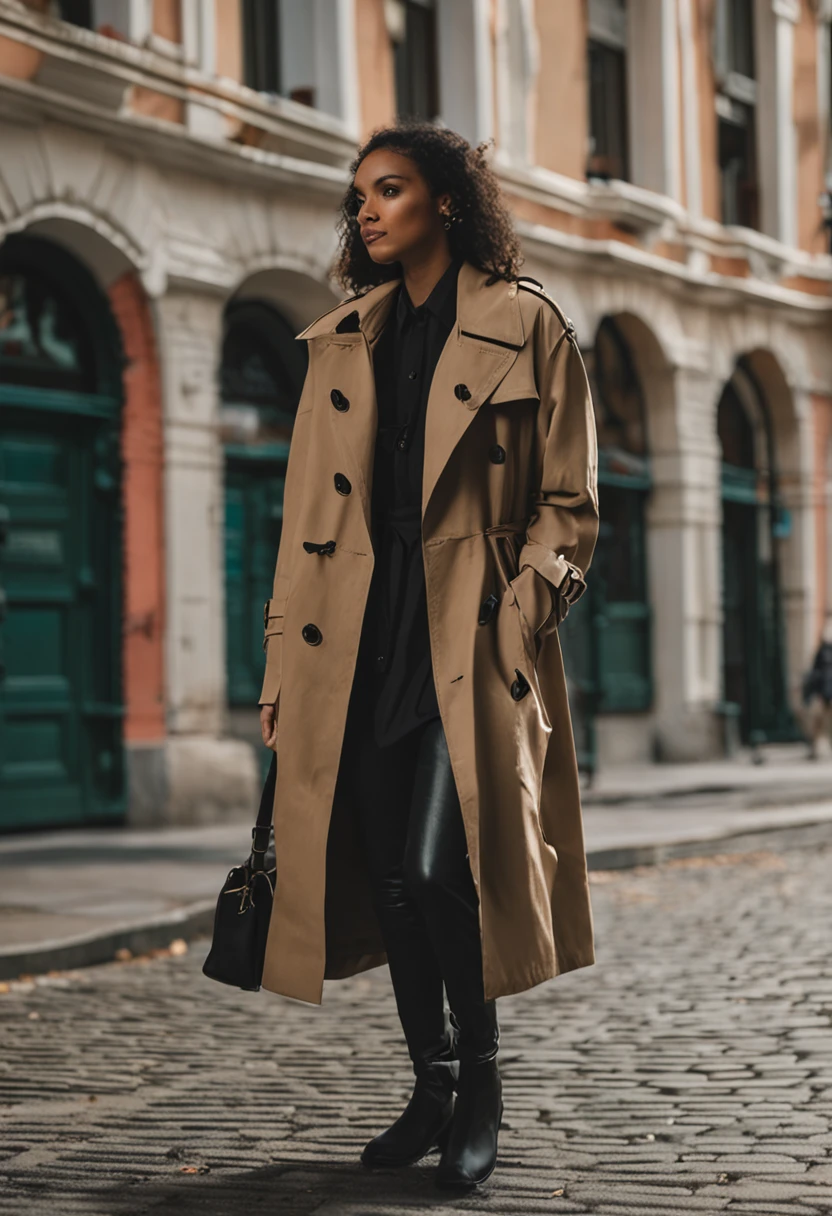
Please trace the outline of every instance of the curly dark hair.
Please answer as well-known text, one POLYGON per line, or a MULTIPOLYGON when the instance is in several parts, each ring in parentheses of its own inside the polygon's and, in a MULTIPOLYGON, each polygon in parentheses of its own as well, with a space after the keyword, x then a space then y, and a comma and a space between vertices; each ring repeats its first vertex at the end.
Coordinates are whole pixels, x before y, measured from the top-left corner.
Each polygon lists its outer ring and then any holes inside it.
MULTIPOLYGON (((499 182, 487 159, 488 143, 473 147, 458 133, 422 122, 399 121, 396 125, 377 129, 360 149, 350 168, 352 180, 365 157, 381 147, 409 156, 427 182, 432 196, 451 195, 451 212, 456 218, 448 234, 451 253, 490 274, 490 281, 516 279, 521 260, 520 245, 511 216, 502 198, 499 182)), ((358 293, 402 275, 399 262, 383 265, 374 263, 360 237, 357 216, 360 206, 352 183, 342 200, 337 226, 340 246, 333 268, 334 277, 349 294, 358 293)))

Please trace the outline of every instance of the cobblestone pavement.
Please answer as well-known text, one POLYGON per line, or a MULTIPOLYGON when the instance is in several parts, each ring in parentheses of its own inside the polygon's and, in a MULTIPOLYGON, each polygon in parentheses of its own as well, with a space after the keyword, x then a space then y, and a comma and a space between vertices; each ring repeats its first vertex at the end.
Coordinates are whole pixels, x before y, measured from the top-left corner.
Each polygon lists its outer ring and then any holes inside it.
POLYGON ((767 1216, 832 1212, 832 961, 830 951, 832 849, 673 862, 658 868, 593 876, 599 965, 501 1002, 506 1113, 498 1171, 482 1194, 448 1200, 431 1187, 435 1158, 399 1174, 368 1175, 356 1162, 362 1144, 400 1111, 410 1084, 385 970, 329 986, 321 1010, 269 996, 237 993, 201 978, 202 947, 186 955, 112 965, 17 986, 0 996, 0 1212, 20 1216, 257 1215, 377 1216, 428 1211, 652 1216, 721 1213, 767 1216))

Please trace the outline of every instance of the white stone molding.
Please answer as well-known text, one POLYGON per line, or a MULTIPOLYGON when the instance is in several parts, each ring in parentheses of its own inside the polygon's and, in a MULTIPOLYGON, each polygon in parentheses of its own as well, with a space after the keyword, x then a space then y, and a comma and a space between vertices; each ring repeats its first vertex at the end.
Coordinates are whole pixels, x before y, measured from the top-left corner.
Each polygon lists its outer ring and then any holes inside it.
POLYGON ((497 104, 500 159, 502 163, 528 164, 532 161, 535 144, 535 89, 539 67, 539 46, 535 25, 533 0, 498 0, 497 13, 497 104))
POLYGON ((789 246, 796 246, 797 169, 793 109, 794 59, 794 25, 799 16, 799 6, 790 0, 755 0, 755 53, 757 65, 757 146, 761 203, 761 226, 763 231, 789 246))
POLYGON ((437 30, 440 110, 442 121, 474 144, 490 139, 494 132, 493 108, 494 102, 490 20, 490 0, 437 0, 437 30))
POLYGON ((692 219, 697 220, 702 214, 701 147, 699 123, 697 49, 693 26, 692 0, 678 0, 678 33, 681 63, 681 85, 685 180, 685 204, 692 219))
POLYGON ((679 201, 681 197, 681 178, 679 72, 676 0, 644 0, 627 5, 628 104, 629 112, 631 177, 635 184, 679 201))
POLYGON ((224 299, 216 293, 170 290, 156 302, 157 338, 163 386, 165 468, 166 650, 168 729, 173 734, 220 735, 224 725, 225 700, 224 575, 222 545, 223 499, 223 455, 219 438, 219 404, 217 370, 221 341, 224 299))

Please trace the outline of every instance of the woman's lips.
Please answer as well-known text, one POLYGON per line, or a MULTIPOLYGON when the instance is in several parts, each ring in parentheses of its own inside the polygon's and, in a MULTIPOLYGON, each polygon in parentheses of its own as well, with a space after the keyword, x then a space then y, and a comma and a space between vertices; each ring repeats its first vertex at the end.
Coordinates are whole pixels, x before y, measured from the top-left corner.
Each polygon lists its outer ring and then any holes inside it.
POLYGON ((378 231, 374 231, 365 235, 364 240, 365 244, 368 245, 386 236, 386 232, 378 231))

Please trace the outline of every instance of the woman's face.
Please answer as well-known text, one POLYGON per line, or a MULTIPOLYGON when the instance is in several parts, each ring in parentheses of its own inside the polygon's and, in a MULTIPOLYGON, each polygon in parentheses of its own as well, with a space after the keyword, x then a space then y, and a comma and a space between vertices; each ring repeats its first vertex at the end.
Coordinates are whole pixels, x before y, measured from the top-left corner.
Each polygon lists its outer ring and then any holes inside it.
POLYGON ((391 150, 377 149, 366 156, 355 175, 354 188, 359 202, 358 217, 361 236, 372 260, 378 264, 407 263, 433 253, 438 244, 447 247, 447 235, 440 210, 448 210, 451 196, 432 197, 427 182, 409 157, 391 150))

